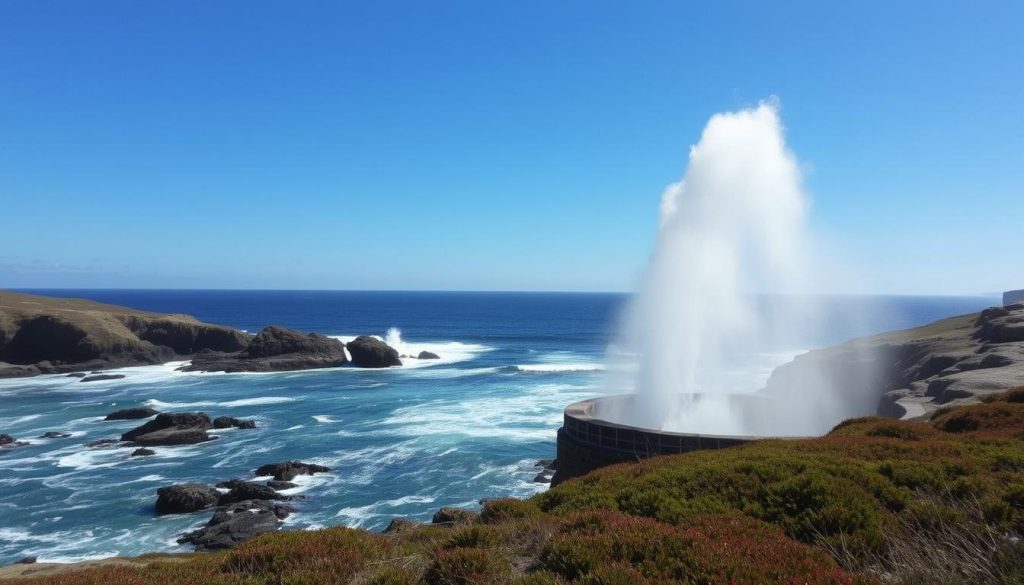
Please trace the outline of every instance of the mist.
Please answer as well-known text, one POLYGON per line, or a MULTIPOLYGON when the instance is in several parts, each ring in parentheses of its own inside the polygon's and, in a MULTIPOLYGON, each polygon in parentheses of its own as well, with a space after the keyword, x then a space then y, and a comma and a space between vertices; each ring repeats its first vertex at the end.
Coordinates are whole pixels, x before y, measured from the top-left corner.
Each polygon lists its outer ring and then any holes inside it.
POLYGON ((753 369, 774 367, 794 357, 777 350, 796 339, 819 338, 813 330, 822 326, 814 293, 823 274, 822 265, 811 260, 815 242, 808 228, 809 198, 803 189, 800 163, 786 144, 778 103, 772 100, 747 109, 716 114, 707 123, 697 143, 691 147, 683 179, 668 186, 661 197, 657 242, 639 289, 626 312, 616 347, 623 353, 610 352, 612 391, 632 390, 636 393, 629 412, 613 414, 616 420, 655 429, 713 434, 770 435, 813 434, 827 428, 848 414, 825 374, 808 376, 814 383, 795 397, 788 391, 786 400, 751 400, 753 369), (802 299, 798 302, 765 302, 772 298, 802 299))

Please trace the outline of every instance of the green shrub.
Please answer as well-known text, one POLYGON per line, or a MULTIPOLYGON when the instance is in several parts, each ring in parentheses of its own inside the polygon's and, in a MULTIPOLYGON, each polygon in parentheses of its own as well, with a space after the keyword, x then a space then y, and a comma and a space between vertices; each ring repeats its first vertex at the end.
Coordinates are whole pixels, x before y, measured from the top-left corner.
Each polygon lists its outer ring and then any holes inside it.
POLYGON ((486 548, 494 546, 498 541, 498 535, 493 527, 489 527, 474 525, 454 529, 451 535, 442 546, 449 549, 456 548, 486 548))
POLYGON ((437 556, 424 575, 423 580, 426 585, 483 585, 510 580, 511 576, 511 565, 499 556, 480 549, 468 548, 459 548, 440 551, 437 556))
POLYGON ((516 519, 520 519, 536 517, 542 515, 541 511, 533 501, 523 500, 513 498, 490 499, 484 503, 480 515, 481 521, 485 523, 495 523, 504 522, 516 519))

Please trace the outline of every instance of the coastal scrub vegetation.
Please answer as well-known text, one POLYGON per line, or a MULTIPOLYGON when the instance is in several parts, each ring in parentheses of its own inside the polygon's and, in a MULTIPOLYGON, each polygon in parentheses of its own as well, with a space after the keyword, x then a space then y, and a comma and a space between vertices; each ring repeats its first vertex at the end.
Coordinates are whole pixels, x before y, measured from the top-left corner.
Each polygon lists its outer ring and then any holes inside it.
POLYGON ((767 440, 715 451, 704 451, 612 466, 564 483, 529 500, 502 499, 487 501, 478 517, 456 525, 423 525, 384 535, 340 527, 263 535, 226 552, 140 559, 147 564, 118 565, 16 581, 20 584, 60 583, 70 585, 227 584, 492 585, 817 584, 1024 583, 1024 391, 1024 387, 975 404, 945 408, 925 423, 868 417, 846 420, 823 438, 804 440, 767 440))

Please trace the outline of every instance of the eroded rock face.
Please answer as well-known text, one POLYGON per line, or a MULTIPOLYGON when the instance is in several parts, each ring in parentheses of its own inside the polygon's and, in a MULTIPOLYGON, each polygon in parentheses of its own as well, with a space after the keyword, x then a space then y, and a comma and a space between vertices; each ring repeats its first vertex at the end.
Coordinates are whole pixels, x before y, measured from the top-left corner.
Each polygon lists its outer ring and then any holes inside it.
POLYGON ((307 334, 277 326, 268 326, 256 335, 244 350, 233 354, 207 352, 194 356, 192 362, 185 369, 193 371, 220 371, 231 372, 254 371, 287 371, 334 367, 338 367, 347 364, 344 346, 340 341, 317 334, 307 334))
POLYGON ((193 544, 198 551, 224 550, 263 533, 278 530, 281 521, 288 517, 295 509, 287 505, 262 500, 238 502, 218 509, 206 526, 182 536, 177 542, 193 544))
POLYGON ((134 420, 148 418, 160 414, 157 410, 146 407, 139 407, 137 408, 131 408, 123 409, 110 413, 103 419, 109 421, 118 420, 134 420))
POLYGON ((145 446, 195 444, 213 439, 205 432, 212 427, 212 423, 208 415, 204 413, 161 413, 152 420, 122 435, 121 440, 128 441, 145 446))
POLYGON ((909 330, 892 332, 855 340, 837 346, 811 351, 776 369, 771 375, 764 392, 786 400, 802 400, 826 388, 833 389, 831 402, 823 408, 822 419, 844 418, 852 413, 875 413, 884 416, 913 418, 926 415, 941 405, 975 401, 987 394, 1004 391, 1024 383, 1024 303, 1002 307, 993 307, 976 314, 950 318, 909 330))
POLYGON ((287 462, 267 464, 262 466, 255 470, 256 476, 272 476, 275 481, 282 481, 289 482, 299 475, 312 475, 316 473, 323 473, 331 471, 325 466, 297 461, 289 461, 287 462))
POLYGON ((157 514, 166 514, 189 513, 208 508, 216 505, 221 495, 216 489, 202 484, 194 483, 188 483, 162 487, 157 490, 157 499, 155 507, 157 514))
POLYGON ((398 351, 376 337, 368 336, 361 336, 345 344, 354 364, 360 367, 371 368, 382 368, 402 365, 398 351))

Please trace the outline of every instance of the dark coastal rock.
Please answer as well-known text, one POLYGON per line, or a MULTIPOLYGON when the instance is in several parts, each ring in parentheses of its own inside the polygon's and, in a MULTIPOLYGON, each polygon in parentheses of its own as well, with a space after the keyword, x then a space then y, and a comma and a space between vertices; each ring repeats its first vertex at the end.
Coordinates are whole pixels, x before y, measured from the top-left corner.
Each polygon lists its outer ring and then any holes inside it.
POLYGON ((376 337, 368 336, 361 336, 345 344, 354 364, 360 367, 369 368, 382 368, 402 365, 398 351, 376 337))
POLYGON ((88 448, 103 448, 121 444, 119 439, 100 439, 84 444, 88 448))
POLYGON ((184 535, 178 539, 179 544, 193 544, 197 551, 209 551, 226 549, 266 532, 276 531, 280 527, 280 522, 295 510, 288 505, 259 500, 240 502, 218 509, 206 526, 184 535))
POLYGON ((271 487, 253 482, 238 480, 232 480, 229 492, 220 496, 218 502, 221 506, 240 502, 248 500, 288 500, 293 498, 278 493, 271 487))
POLYGON ((557 470, 557 460, 553 459, 545 459, 536 461, 535 468, 539 470, 532 481, 539 483, 551 483, 554 476, 557 470))
POLYGON ((87 374, 83 372, 73 372, 66 375, 66 377, 82 378, 86 377, 87 374))
POLYGON ((80 382, 85 382, 104 381, 109 380, 122 379, 126 376, 122 374, 91 374, 93 375, 88 375, 80 379, 80 382))
POLYGON ((0 434, 0 446, 12 445, 16 442, 15 438, 7 434, 0 434))
POLYGON ((427 351, 422 351, 418 354, 417 358, 422 360, 429 359, 440 359, 440 356, 435 353, 427 351))
POLYGON ((219 429, 231 428, 248 429, 252 429, 256 428, 256 424, 254 420, 243 420, 228 416, 221 416, 213 420, 213 427, 219 429))
POLYGON ((468 524, 474 522, 480 516, 476 513, 465 509, 450 507, 443 507, 434 514, 432 520, 432 524, 458 525, 463 524, 468 524))
POLYGON ((146 446, 193 444, 213 440, 206 431, 212 427, 212 423, 208 415, 204 413, 161 413, 152 420, 122 435, 121 440, 127 441, 146 446))
POLYGON ((412 530, 422 525, 404 518, 394 518, 382 532, 384 534, 395 534, 412 530))
POLYGON ((286 481, 270 480, 266 482, 267 486, 275 490, 279 490, 290 489, 298 486, 297 484, 286 481))
POLYGON ((131 408, 123 409, 110 413, 105 416, 104 420, 108 421, 119 420, 132 420, 148 418, 160 414, 157 410, 147 407, 137 407, 135 408, 131 408))
POLYGON ((14 564, 34 564, 38 561, 36 556, 27 556, 21 558, 14 562, 14 564))
POLYGON ((194 483, 188 483, 164 487, 157 490, 157 499, 155 507, 157 514, 165 514, 188 513, 215 506, 221 496, 217 490, 206 485, 194 483))
POLYGON ((289 482, 299 475, 312 475, 316 473, 330 472, 330 469, 324 466, 298 461, 289 461, 287 462, 267 464, 262 466, 255 470, 256 476, 271 476, 277 481, 284 481, 289 482))
POLYGON ((112 378, 94 378, 81 372, 88 370, 106 370, 119 367, 161 363, 205 349, 221 351, 239 351, 248 343, 249 335, 230 328, 202 323, 189 316, 158 314, 78 299, 58 298, 0 291, 0 377, 18 377, 72 372, 74 376, 86 381, 112 378))
POLYGON ((132 457, 147 456, 151 456, 157 454, 154 450, 146 448, 139 448, 135 450, 129 455, 132 457))
POLYGON ((338 367, 347 363, 344 346, 340 341, 317 334, 307 334, 277 326, 268 326, 256 335, 244 350, 231 354, 209 352, 197 354, 185 369, 191 371, 216 371, 233 372, 256 371, 287 371, 334 367, 338 367))
POLYGON ((67 433, 60 432, 54 431, 49 431, 40 436, 40 438, 49 439, 55 439, 68 438, 72 436, 67 433))

